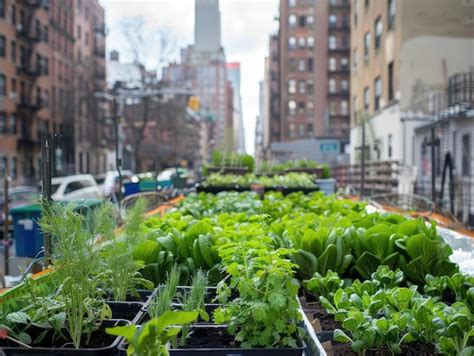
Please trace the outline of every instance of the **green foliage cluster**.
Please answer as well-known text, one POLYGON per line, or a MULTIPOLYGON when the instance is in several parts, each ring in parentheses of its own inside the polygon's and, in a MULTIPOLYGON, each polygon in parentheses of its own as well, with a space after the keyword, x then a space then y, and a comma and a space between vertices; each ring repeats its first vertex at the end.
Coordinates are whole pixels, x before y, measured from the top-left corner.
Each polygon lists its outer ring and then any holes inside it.
POLYGON ((237 187, 246 188, 253 184, 257 184, 262 185, 266 188, 284 187, 285 188, 316 188, 315 176, 307 173, 287 173, 282 175, 266 176, 257 176, 253 174, 238 175, 234 174, 229 174, 213 173, 208 176, 204 185, 207 187, 237 187))

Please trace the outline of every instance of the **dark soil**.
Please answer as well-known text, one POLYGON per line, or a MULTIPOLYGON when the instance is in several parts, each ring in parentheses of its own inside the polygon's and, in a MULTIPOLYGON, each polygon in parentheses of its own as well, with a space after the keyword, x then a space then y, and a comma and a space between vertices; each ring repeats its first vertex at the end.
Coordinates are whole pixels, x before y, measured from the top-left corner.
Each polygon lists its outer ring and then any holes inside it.
POLYGON ((186 344, 182 347, 187 349, 202 348, 237 348, 240 346, 234 342, 234 338, 226 330, 226 328, 194 328, 188 337, 186 344))
POLYGON ((306 309, 305 312, 308 315, 312 315, 314 319, 318 319, 321 326, 321 331, 328 331, 342 328, 342 324, 338 321, 335 320, 333 315, 327 313, 327 312, 320 302, 314 302, 310 309, 306 309))
POLYGON ((122 319, 126 320, 133 321, 138 314, 141 310, 143 306, 143 303, 133 302, 109 302, 109 305, 112 311, 112 319, 122 319))
MULTIPOLYGON (((402 345, 402 355, 407 356, 430 356, 437 355, 435 346, 432 344, 423 344, 419 342, 416 342, 408 344, 402 345)), ((357 355, 351 348, 350 343, 346 343, 332 342, 332 351, 334 356, 357 355)), ((368 350, 365 354, 367 356, 391 356, 392 354, 387 348, 375 350, 373 349, 368 350)))

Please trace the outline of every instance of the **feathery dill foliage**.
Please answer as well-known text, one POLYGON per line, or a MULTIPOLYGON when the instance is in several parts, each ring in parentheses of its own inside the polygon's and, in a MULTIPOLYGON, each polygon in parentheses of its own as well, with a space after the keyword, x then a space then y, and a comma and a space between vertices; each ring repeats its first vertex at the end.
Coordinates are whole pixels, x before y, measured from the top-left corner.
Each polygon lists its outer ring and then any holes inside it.
POLYGON ((93 220, 94 226, 94 230, 97 235, 103 238, 104 241, 111 241, 114 237, 114 231, 117 224, 116 213, 116 209, 113 203, 109 202, 105 202, 95 211, 93 220))
POLYGON ((167 280, 165 284, 159 286, 158 293, 153 301, 150 305, 149 310, 151 317, 157 317, 161 315, 165 312, 171 310, 171 306, 174 296, 175 298, 177 288, 180 278, 180 271, 175 264, 168 275, 167 273, 167 280))
POLYGON ((56 278, 59 292, 58 299, 64 303, 66 316, 66 326, 72 342, 76 348, 80 347, 82 334, 87 335, 86 343, 88 343, 91 334, 99 320, 111 317, 111 312, 104 300, 102 292, 99 287, 101 281, 99 252, 94 248, 93 241, 94 237, 86 227, 86 220, 84 216, 74 211, 74 204, 69 204, 43 203, 43 215, 39 222, 43 232, 51 234, 53 241, 52 262, 55 267, 54 279, 56 278))
POLYGON ((140 197, 133 206, 127 211, 123 228, 123 231, 126 238, 136 242, 142 236, 142 232, 140 226, 144 222, 145 218, 144 213, 146 209, 146 201, 140 197))
MULTIPOLYGON (((191 286, 189 293, 185 294, 183 298, 182 305, 183 303, 182 310, 189 312, 194 311, 198 311, 201 313, 205 311, 205 302, 204 300, 206 292, 207 282, 207 273, 206 273, 200 269, 193 278, 191 286)), ((182 326, 181 334, 176 346, 184 346, 190 329, 188 323, 182 326)))

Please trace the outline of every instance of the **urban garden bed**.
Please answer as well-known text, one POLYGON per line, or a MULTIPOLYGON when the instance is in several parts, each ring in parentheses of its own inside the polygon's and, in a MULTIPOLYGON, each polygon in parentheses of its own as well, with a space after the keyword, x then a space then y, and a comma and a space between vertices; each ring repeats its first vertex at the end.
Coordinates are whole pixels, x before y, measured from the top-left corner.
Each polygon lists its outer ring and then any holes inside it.
POLYGON ((53 271, 44 284, 29 278, 14 292, 2 298, 1 321, 4 344, 6 335, 31 347, 14 347, 22 354, 46 352, 33 329, 38 325, 62 335, 57 347, 69 343, 68 353, 80 352, 88 335, 97 341, 104 340, 104 345, 93 344, 90 353, 103 346, 103 352, 155 355, 166 352, 183 354, 296 355, 325 353, 320 343, 336 354, 437 354, 471 354, 474 346, 474 280, 451 261, 452 250, 439 234, 434 224, 394 214, 367 211, 365 204, 318 193, 294 193, 270 192, 261 197, 253 192, 191 195, 163 216, 143 217, 144 204, 140 201, 128 213, 123 227, 117 233, 111 206, 106 204, 96 213, 93 233, 84 228, 85 219, 66 206, 49 206, 40 223, 43 230, 53 236, 53 271), (106 329, 110 339, 95 334, 98 325, 105 326, 117 317, 127 319, 128 325, 106 329))

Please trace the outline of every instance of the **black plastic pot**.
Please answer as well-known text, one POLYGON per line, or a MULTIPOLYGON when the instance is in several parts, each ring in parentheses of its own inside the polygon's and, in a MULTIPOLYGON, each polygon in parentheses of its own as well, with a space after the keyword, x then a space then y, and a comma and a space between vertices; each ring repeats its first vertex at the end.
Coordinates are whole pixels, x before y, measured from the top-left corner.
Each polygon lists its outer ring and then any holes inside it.
POLYGON ((144 316, 143 308, 145 304, 140 302, 111 302, 107 302, 107 303, 111 309, 112 313, 112 319, 120 319, 127 320, 135 324, 140 323, 144 316))
POLYGON ((105 328, 117 326, 122 326, 130 324, 130 321, 124 320, 115 320, 111 319, 103 322, 99 330, 94 332, 91 338, 110 337, 111 341, 110 344, 104 347, 90 348, 79 348, 77 349, 68 344, 69 347, 61 347, 64 345, 54 345, 55 347, 37 347, 27 348, 12 346, 14 343, 9 343, 3 347, 4 344, 0 345, 0 353, 6 355, 13 355, 18 356, 27 355, 60 356, 79 355, 100 356, 115 355, 117 352, 117 348, 123 337, 118 337, 110 336, 105 333, 105 328))
MULTIPOLYGON (((152 290, 138 289, 137 291, 138 295, 133 295, 129 293, 127 293, 125 300, 121 301, 124 302, 139 302, 147 304, 149 301, 152 295, 156 290, 156 289, 152 290)), ((113 297, 113 294, 109 294, 107 299, 110 301, 115 301, 113 297)))
POLYGON ((229 186, 209 186, 199 185, 200 184, 196 185, 196 190, 198 193, 201 192, 209 193, 213 194, 217 194, 221 192, 229 191, 233 191, 240 192, 250 191, 250 187, 242 187, 237 185, 229 186))
MULTIPOLYGON (((301 346, 297 348, 278 348, 274 349, 258 348, 246 349, 234 347, 226 347, 214 348, 210 347, 202 348, 194 348, 172 349, 170 351, 170 355, 181 356, 181 355, 192 356, 247 356, 289 356, 301 356, 306 347, 301 340, 301 346)), ((225 332, 227 326, 215 325, 202 326, 200 325, 191 326, 190 338, 192 338, 193 333, 197 331, 206 335, 213 331, 210 329, 220 329, 225 332)))

